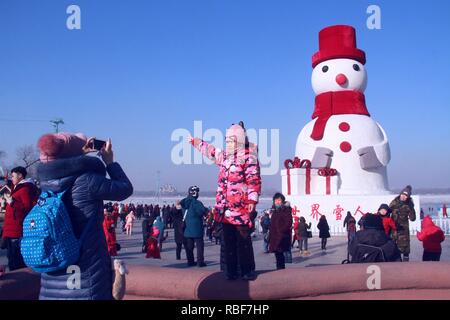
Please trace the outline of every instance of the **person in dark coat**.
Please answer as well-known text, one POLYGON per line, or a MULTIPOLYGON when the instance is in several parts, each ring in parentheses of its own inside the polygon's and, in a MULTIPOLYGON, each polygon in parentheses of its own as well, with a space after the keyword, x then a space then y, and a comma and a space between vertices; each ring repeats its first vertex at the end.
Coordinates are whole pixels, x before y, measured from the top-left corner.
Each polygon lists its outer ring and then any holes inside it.
POLYGON ((184 231, 185 245, 185 249, 188 262, 188 266, 194 266, 195 264, 193 250, 195 245, 197 249, 197 263, 198 267, 205 267, 206 265, 204 261, 204 239, 203 241, 204 231, 203 224, 204 216, 208 213, 208 209, 204 206, 202 202, 198 200, 200 189, 196 186, 191 186, 188 191, 188 196, 180 201, 180 205, 185 211, 183 218, 185 227, 184 231))
POLYGON ((125 233, 126 218, 127 214, 127 210, 125 209, 125 205, 121 204, 119 208, 119 217, 122 223, 121 226, 122 232, 125 233))
POLYGON ((152 225, 152 223, 150 223, 150 217, 149 217, 146 215, 144 215, 144 217, 142 220, 142 233, 143 239, 142 248, 142 252, 146 252, 147 250, 146 246, 147 246, 149 236, 150 236, 152 225))
POLYGON ((329 226, 326 218, 325 215, 322 215, 319 220, 317 227, 319 230, 319 238, 321 238, 321 248, 322 250, 326 250, 327 239, 331 237, 329 232, 330 228, 329 226))
POLYGON ((350 211, 348 211, 345 219, 344 220, 343 227, 346 228, 348 236, 348 240, 349 242, 353 239, 356 232, 356 220, 352 215, 350 211))
POLYGON ((169 205, 165 205, 165 206, 162 211, 163 217, 163 221, 166 229, 170 228, 170 211, 171 209, 169 205))
POLYGON ((67 284, 74 275, 72 271, 64 270, 41 274, 41 280, 40 299, 71 299, 94 300, 112 300, 112 290, 113 272, 109 253, 102 225, 103 221, 103 200, 123 201, 133 193, 133 187, 120 165, 113 160, 112 144, 110 139, 100 152, 103 161, 96 157, 86 156, 86 153, 96 151, 89 148, 91 138, 86 143, 86 138, 79 134, 58 133, 45 135, 40 138, 38 143, 41 162, 37 169, 40 185, 43 191, 52 191, 58 193, 66 191, 63 200, 70 216, 75 236, 79 238, 89 222, 93 219, 84 241, 81 245, 80 256, 78 263, 80 284, 74 289, 69 288, 67 284), (107 172, 110 179, 105 178, 107 172))
POLYGON ((292 216, 292 209, 288 206, 285 205, 285 197, 280 193, 276 193, 273 198, 273 204, 269 235, 269 251, 275 254, 276 262, 276 269, 285 269, 285 257, 284 253, 291 249, 291 238, 292 216))
POLYGON ((215 244, 221 244, 222 235, 223 233, 222 228, 222 224, 214 220, 213 223, 212 230, 212 234, 215 241, 215 244))
POLYGON ((183 218, 183 212, 182 208, 180 204, 177 204, 174 209, 174 210, 171 211, 171 218, 173 222, 174 234, 175 241, 176 245, 176 259, 179 260, 181 259, 181 253, 184 242, 183 218))
POLYGON ((357 232, 353 240, 349 245, 349 252, 351 256, 351 262, 355 263, 384 262, 401 261, 400 251, 393 240, 385 234, 382 218, 378 215, 367 213, 365 216, 363 229, 357 232))
POLYGON ((175 204, 172 204, 171 208, 170 206, 169 215, 169 228, 173 228, 173 213, 177 211, 175 204))
POLYGON ((162 215, 161 214, 161 210, 158 204, 154 207, 152 218, 153 218, 154 221, 158 216, 162 215))
POLYGON ((297 228, 297 236, 300 242, 300 255, 303 256, 308 256, 311 254, 308 250, 308 230, 311 229, 311 222, 307 224, 305 219, 302 215, 302 217, 300 217, 299 222, 297 228))

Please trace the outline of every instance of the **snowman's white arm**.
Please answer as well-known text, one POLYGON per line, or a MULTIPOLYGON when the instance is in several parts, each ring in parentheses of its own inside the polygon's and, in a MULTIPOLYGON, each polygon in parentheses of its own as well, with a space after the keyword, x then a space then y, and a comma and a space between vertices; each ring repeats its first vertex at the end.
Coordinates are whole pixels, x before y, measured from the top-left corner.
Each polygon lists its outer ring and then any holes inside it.
POLYGON ((389 162, 391 157, 389 144, 387 138, 386 134, 383 128, 377 123, 377 125, 381 131, 383 135, 383 141, 377 144, 370 146, 368 146, 358 149, 358 154, 360 157, 360 161, 362 169, 371 169, 383 166, 386 166, 389 162))
POLYGON ((383 135, 383 140, 381 143, 374 145, 375 152, 380 162, 385 166, 390 162, 391 157, 390 148, 386 133, 385 132, 383 128, 377 123, 377 125, 380 129, 383 135))
POLYGON ((297 145, 297 152, 300 153, 295 155, 298 156, 303 160, 306 159, 310 160, 313 168, 329 167, 331 165, 331 161, 333 154, 332 150, 328 148, 322 147, 308 143, 305 137, 305 130, 304 128, 300 135, 300 141, 297 145))
POLYGON ((304 141, 302 141, 299 146, 300 146, 300 154, 295 155, 298 156, 302 159, 301 160, 307 159, 310 160, 314 157, 317 147, 309 144, 304 141))

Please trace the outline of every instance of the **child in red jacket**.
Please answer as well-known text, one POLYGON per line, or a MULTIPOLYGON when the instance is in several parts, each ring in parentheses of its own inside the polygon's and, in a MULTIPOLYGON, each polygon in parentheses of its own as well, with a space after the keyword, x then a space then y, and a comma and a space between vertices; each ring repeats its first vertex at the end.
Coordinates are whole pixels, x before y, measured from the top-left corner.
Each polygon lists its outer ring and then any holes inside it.
POLYGON ((385 233, 392 238, 394 236, 397 229, 394 221, 390 216, 392 211, 388 205, 386 204, 381 204, 378 210, 378 214, 381 216, 385 233))
POLYGON ((147 241, 146 252, 146 258, 150 258, 161 259, 160 252, 157 239, 159 235, 159 230, 154 226, 153 226, 147 241))
MULTIPOLYGON (((147 241, 146 250, 146 258, 150 258, 161 259, 160 251, 160 247, 158 242, 158 238, 160 234, 160 230, 155 226, 153 226, 147 241)), ((167 232, 163 238, 162 238, 161 242, 165 240, 168 236, 167 232)))
POLYGON ((112 214, 112 208, 108 207, 104 207, 104 215, 103 228, 110 256, 117 256, 117 243, 115 229, 115 222, 114 218, 112 214))
POLYGON ((418 240, 423 242, 424 251, 423 254, 423 261, 440 261, 441 251, 442 253, 441 242, 445 241, 445 236, 442 230, 437 226, 433 222, 428 214, 422 221, 422 228, 421 232, 418 232, 417 235, 418 240))

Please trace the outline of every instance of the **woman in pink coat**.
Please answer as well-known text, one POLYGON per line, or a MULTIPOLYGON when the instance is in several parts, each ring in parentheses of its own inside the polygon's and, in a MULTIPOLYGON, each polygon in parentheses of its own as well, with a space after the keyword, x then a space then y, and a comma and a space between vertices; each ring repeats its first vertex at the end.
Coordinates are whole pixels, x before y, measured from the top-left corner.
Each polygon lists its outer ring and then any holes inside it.
POLYGON ((218 186, 216 195, 215 216, 216 221, 223 224, 223 230, 226 272, 228 279, 233 280, 238 278, 239 274, 246 280, 255 280, 253 248, 250 235, 253 227, 251 216, 258 202, 261 188, 260 166, 259 166, 257 146, 249 142, 245 130, 244 125, 241 121, 239 124, 234 124, 226 131, 226 147, 225 151, 219 151, 215 147, 200 139, 189 137, 189 141, 192 145, 216 164, 219 168, 218 186), (240 272, 236 269, 239 260, 240 272))
POLYGON ((126 216, 126 224, 125 226, 127 236, 132 234, 132 230, 134 221, 136 218, 133 211, 129 211, 131 212, 126 216))

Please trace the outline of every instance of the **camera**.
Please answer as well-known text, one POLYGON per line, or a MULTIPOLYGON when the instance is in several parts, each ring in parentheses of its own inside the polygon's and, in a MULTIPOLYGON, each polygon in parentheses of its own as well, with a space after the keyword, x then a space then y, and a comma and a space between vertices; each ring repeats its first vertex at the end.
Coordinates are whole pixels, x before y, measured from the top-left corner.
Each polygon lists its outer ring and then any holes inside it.
POLYGON ((94 139, 89 145, 90 148, 96 150, 100 150, 105 146, 106 142, 107 141, 102 140, 94 139))

